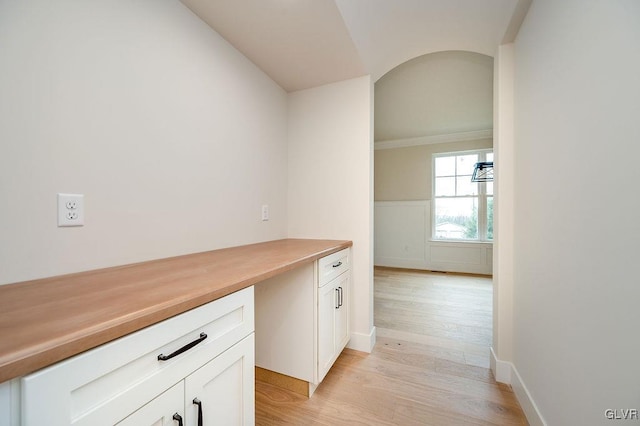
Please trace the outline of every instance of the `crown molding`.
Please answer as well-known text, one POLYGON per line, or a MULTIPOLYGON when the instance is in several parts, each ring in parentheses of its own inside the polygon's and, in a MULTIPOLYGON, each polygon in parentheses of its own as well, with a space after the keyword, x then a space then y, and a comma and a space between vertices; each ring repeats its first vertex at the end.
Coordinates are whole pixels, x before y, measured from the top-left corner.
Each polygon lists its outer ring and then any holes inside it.
POLYGON ((474 131, 454 133, 403 139, 387 140, 378 142, 374 142, 374 150, 389 149, 426 145, 474 140, 492 138, 494 130, 490 129, 474 131))

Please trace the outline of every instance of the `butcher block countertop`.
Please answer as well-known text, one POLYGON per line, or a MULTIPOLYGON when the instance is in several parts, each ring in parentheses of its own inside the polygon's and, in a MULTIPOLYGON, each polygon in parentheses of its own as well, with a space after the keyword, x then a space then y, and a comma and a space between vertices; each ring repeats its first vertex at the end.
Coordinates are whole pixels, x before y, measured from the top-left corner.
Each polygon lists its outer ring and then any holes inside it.
POLYGON ((127 265, 0 286, 0 382, 25 375, 77 354, 217 299, 304 264, 351 246, 351 241, 285 239, 127 265))

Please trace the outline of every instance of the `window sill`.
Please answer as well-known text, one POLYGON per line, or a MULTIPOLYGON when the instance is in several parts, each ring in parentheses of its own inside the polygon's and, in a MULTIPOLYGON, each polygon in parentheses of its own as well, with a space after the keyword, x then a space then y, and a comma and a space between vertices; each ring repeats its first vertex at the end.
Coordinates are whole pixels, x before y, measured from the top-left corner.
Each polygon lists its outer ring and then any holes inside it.
POLYGON ((431 238, 428 242, 435 243, 460 244, 493 244, 493 240, 489 241, 467 240, 455 240, 439 239, 435 239, 431 238))

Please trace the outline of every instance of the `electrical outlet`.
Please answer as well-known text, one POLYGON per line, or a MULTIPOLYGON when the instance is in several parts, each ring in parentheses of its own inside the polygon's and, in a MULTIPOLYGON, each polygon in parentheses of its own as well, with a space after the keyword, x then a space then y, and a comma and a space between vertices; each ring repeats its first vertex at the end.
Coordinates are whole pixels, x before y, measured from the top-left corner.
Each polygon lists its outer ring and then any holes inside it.
POLYGON ((80 194, 70 194, 58 193, 58 227, 83 226, 84 224, 84 195, 80 194))
POLYGON ((268 221, 269 219, 269 206, 267 205, 263 205, 262 208, 262 221, 268 221))

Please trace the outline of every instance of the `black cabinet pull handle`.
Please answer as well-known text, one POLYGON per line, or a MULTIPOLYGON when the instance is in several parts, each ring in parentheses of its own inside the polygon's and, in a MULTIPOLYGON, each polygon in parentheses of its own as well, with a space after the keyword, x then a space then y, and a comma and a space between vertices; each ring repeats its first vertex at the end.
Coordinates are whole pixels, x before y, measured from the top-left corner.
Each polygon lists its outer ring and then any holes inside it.
POLYGON ((198 406, 198 421, 197 425, 199 426, 203 426, 203 420, 202 403, 198 398, 194 398, 193 400, 193 404, 198 406))
POLYGON ((173 416, 173 420, 177 421, 178 422, 178 426, 183 426, 183 420, 181 416, 177 413, 176 412, 173 416))
POLYGON ((338 262, 333 264, 332 267, 335 268, 339 267, 343 264, 342 263, 341 261, 338 262))
POLYGON ((339 291, 339 306, 340 308, 343 304, 343 289, 342 287, 338 287, 339 291))
POLYGON ((207 335, 202 331, 199 338, 191 342, 172 353, 168 355, 161 354, 156 358, 160 361, 165 361, 177 356, 199 344, 207 338, 207 335))

